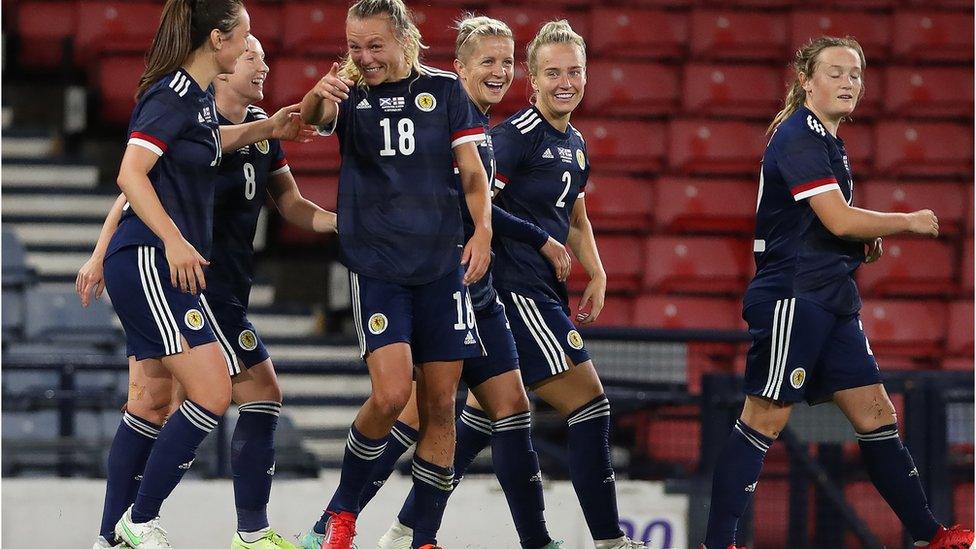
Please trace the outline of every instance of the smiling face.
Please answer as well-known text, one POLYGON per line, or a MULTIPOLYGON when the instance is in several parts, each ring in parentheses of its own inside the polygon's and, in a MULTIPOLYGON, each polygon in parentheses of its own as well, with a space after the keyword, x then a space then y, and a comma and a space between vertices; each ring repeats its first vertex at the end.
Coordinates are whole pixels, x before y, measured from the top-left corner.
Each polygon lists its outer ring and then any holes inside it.
MULTIPOLYGON (((236 25, 227 33, 217 31, 218 36, 215 47, 216 51, 214 56, 218 64, 219 74, 229 74, 234 72, 239 58, 248 50, 248 38, 250 34, 250 22, 248 12, 242 7, 240 11, 236 25)), ((211 39, 213 44, 213 33, 211 39)))
POLYGON ((499 36, 473 36, 468 39, 474 43, 464 48, 463 59, 455 59, 455 67, 470 98, 478 105, 482 112, 486 112, 491 106, 500 103, 510 87, 514 76, 514 42, 511 38, 499 36))
POLYGON ((233 91, 245 100, 247 104, 258 103, 264 99, 263 85, 270 70, 264 60, 265 54, 260 42, 252 35, 248 40, 248 49, 239 59, 234 73, 224 78, 233 91))
POLYGON ((806 105, 819 115, 833 121, 838 121, 852 113, 863 92, 862 63, 858 53, 852 48, 836 46, 824 49, 817 58, 812 77, 802 79, 802 85, 806 93, 806 105))
POLYGON ((406 77, 408 72, 404 49, 396 37, 388 16, 372 16, 364 19, 353 17, 347 18, 346 27, 347 43, 350 58, 362 74, 367 85, 375 85, 385 82, 397 81, 406 77))
POLYGON ((530 75, 533 90, 536 94, 536 106, 545 113, 557 118, 568 116, 579 104, 583 97, 586 82, 585 65, 585 57, 579 45, 569 43, 557 43, 540 46, 536 52, 537 67, 534 73, 530 75))

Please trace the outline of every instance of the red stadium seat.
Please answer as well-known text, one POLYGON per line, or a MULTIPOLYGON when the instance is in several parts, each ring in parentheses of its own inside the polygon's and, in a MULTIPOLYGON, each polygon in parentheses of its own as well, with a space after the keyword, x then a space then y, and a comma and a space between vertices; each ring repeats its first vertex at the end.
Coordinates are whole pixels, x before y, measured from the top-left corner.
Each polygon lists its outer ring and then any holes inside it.
POLYGON ((683 90, 681 95, 683 99, 683 110, 688 113, 739 116, 748 116, 771 117, 782 103, 785 88, 785 84, 779 72, 765 67, 690 63, 685 65, 683 90))
POLYGON ((679 237, 651 236, 645 242, 643 284, 644 290, 663 293, 732 294, 740 294, 746 286, 747 263, 752 261, 751 242, 726 238, 702 237, 679 237))
POLYGON ((953 488, 953 519, 948 522, 960 524, 963 528, 972 529, 974 526, 974 484, 971 482, 963 482, 956 484, 953 488))
POLYGON ((152 2, 84 1, 78 3, 78 25, 75 43, 75 59, 80 62, 91 61, 104 52, 127 53, 144 53, 150 46, 158 26, 162 6, 152 2))
POLYGON ((734 180, 703 180, 666 177, 659 180, 655 186, 654 219, 663 230, 677 232, 697 232, 750 234, 754 227, 755 206, 758 190, 758 183, 734 180))
POLYGON ((544 24, 555 19, 567 19, 575 32, 579 33, 589 44, 589 19, 581 12, 570 12, 549 7, 526 7, 530 5, 526 3, 522 5, 492 5, 487 11, 487 15, 505 22, 512 30, 516 40, 516 60, 521 63, 526 61, 524 55, 525 47, 534 37, 544 24))
POLYGON ((581 119, 573 119, 572 125, 582 133, 594 172, 613 172, 617 173, 660 169, 665 152, 665 127, 663 123, 601 119, 581 119))
POLYGON ((876 168, 881 172, 903 175, 939 176, 948 175, 971 176, 973 169, 973 137, 971 124, 912 122, 885 121, 877 123, 875 130, 877 151, 876 168))
POLYGON ((135 104, 134 96, 141 76, 145 68, 144 58, 140 56, 107 56, 100 60, 98 72, 98 86, 101 96, 101 115, 104 120, 125 125, 130 120, 135 104))
MULTIPOLYGON (((844 485, 844 494, 848 504, 852 506, 860 519, 864 520, 868 527, 885 547, 901 547, 902 526, 898 518, 880 495, 872 483, 865 481, 854 481, 844 485)), ((852 534, 847 534, 845 546, 855 547, 859 545, 852 534)))
POLYGON ((972 295, 974 290, 974 243, 973 238, 967 238, 963 243, 963 249, 961 267, 961 288, 963 293, 967 295, 972 295))
POLYGON ((873 171, 875 160, 875 135, 873 126, 860 119, 854 122, 842 124, 837 135, 844 141, 845 149, 848 154, 849 160, 856 185, 858 178, 873 171))
POLYGON ((895 13, 892 40, 893 53, 896 57, 915 60, 964 61, 973 59, 974 37, 974 27, 971 7, 965 11, 924 11, 902 10, 895 13))
MULTIPOLYGON (((614 236, 601 234, 597 236, 596 241, 603 265, 606 271, 608 291, 615 292, 634 292, 639 288, 643 260, 641 242, 640 237, 626 236, 614 236)), ((583 266, 577 259, 573 258, 573 265, 568 286, 571 291, 580 292, 584 290, 589 281, 583 266)))
POLYGON ((708 120, 674 120, 670 123, 669 134, 669 164, 672 169, 685 174, 702 173, 720 174, 725 173, 748 174, 758 176, 762 156, 767 140, 765 133, 765 125, 740 122, 724 122, 708 120))
POLYGON ((973 185, 947 182, 910 182, 872 181, 862 184, 855 184, 855 204, 872 210, 890 212, 910 212, 922 209, 932 209, 939 217, 940 233, 958 234, 962 230, 965 224, 967 194, 972 194, 973 185))
POLYGON ((271 63, 272 71, 269 76, 269 81, 274 84, 266 95, 267 100, 270 105, 282 106, 301 101, 304 96, 318 81, 322 77, 328 73, 334 61, 328 59, 310 60, 304 58, 284 57, 271 63))
POLYGON ((288 53, 314 53, 333 56, 338 60, 338 56, 347 50, 345 31, 347 7, 320 2, 300 2, 290 1, 283 4, 283 26, 286 30, 283 34, 283 45, 288 53))
POLYGON ((320 171, 337 171, 340 165, 339 142, 337 136, 320 136, 315 138, 309 143, 282 142, 290 165, 294 169, 313 172, 320 171))
POLYGON ((591 175, 587 185, 585 202, 587 213, 596 231, 602 232, 612 231, 648 232, 652 225, 652 197, 653 191, 651 182, 647 180, 622 177, 591 175))
POLYGON ((954 356, 961 356, 972 358, 974 350, 974 302, 970 299, 952 302, 948 307, 948 335, 946 347, 947 354, 954 356))
MULTIPOLYGON (((312 176, 307 174, 297 173, 295 176, 298 187, 304 198, 309 200, 323 208, 330 211, 336 211, 338 184, 337 177, 312 176)), ((301 229, 288 223, 282 223, 278 232, 279 242, 295 245, 309 245, 326 240, 330 237, 301 229)))
POLYGON ((682 466, 689 472, 697 470, 700 457, 701 433, 701 421, 691 410, 673 415, 664 410, 657 413, 647 422, 646 429, 642 434, 642 438, 648 442, 645 447, 647 451, 647 457, 653 460, 682 466))
MULTIPOLYGON (((633 317, 633 301, 631 298, 611 295, 605 299, 604 307, 596 322, 595 326, 606 327, 627 327, 631 326, 633 317)), ((574 306, 578 306, 580 296, 578 293, 571 302, 574 306)))
POLYGON ((691 53, 695 58, 708 59, 734 59, 780 61, 786 58, 787 32, 785 17, 777 13, 716 10, 694 10, 691 17, 691 53))
POLYGON ((962 117, 969 116, 973 109, 974 99, 973 72, 972 68, 900 67, 889 67, 885 72, 885 111, 893 114, 911 112, 913 116, 931 116, 962 117))
POLYGON ((654 295, 642 295, 636 300, 634 316, 634 325, 639 327, 669 329, 742 330, 744 325, 740 318, 740 307, 737 300, 720 298, 681 297, 654 295))
MULTIPOLYGON (((61 63, 65 40, 74 37, 77 31, 77 4, 72 1, 62 1, 58 2, 19 2, 17 8, 17 33, 20 39, 19 60, 24 67, 54 67, 61 63)), ((9 15, 10 11, 5 10, 5 15, 9 15)))
POLYGON ((672 112, 677 102, 680 88, 678 71, 674 67, 662 64, 642 63, 624 63, 611 60, 595 61, 587 65, 587 80, 594 85, 587 86, 585 100, 583 104, 587 112, 603 115, 635 115, 639 116, 662 115, 672 112))
POLYGON ((593 33, 588 43, 589 52, 599 55, 612 55, 622 51, 627 51, 627 57, 660 58, 675 58, 684 56, 689 35, 689 22, 686 13, 616 7, 594 6, 591 15, 593 33))
POLYGON ((944 242, 915 239, 899 239, 884 243, 884 256, 878 262, 861 266, 857 272, 858 284, 864 295, 899 296, 946 296, 954 292, 954 274, 955 259, 950 246, 944 242))
MULTIPOLYGON (((754 540, 756 548, 784 548, 788 547, 789 526, 788 513, 784 512, 788 507, 790 489, 788 481, 780 477, 769 478, 769 475, 761 476, 752 499, 754 508, 754 540)), ((768 464, 771 453, 784 446, 781 442, 771 447, 765 459, 768 464)), ((813 500, 813 494, 810 493, 810 509, 814 509, 813 500)), ((769 469, 767 464, 763 469, 769 469)))
POLYGON ((925 301, 867 300, 862 308, 860 315, 865 333, 875 353, 922 358, 937 354, 945 337, 945 306, 938 301, 925 301))
POLYGON ((810 10, 801 9, 790 13, 790 48, 795 51, 812 39, 823 35, 838 36, 853 36, 864 49, 869 69, 867 75, 868 88, 872 95, 882 96, 875 93, 875 82, 881 80, 872 76, 871 67, 888 58, 891 39, 890 16, 883 13, 864 11, 851 11, 847 9, 842 11, 810 10))
POLYGON ((261 44, 269 58, 268 64, 275 62, 272 56, 280 52, 282 39, 282 7, 278 4, 260 3, 250 2, 247 6, 247 10, 250 17, 251 34, 260 40, 261 44))
POLYGON ((449 58, 453 60, 457 33, 452 27, 461 14, 457 8, 432 6, 416 3, 410 7, 424 43, 430 48, 424 51, 424 55, 449 58))

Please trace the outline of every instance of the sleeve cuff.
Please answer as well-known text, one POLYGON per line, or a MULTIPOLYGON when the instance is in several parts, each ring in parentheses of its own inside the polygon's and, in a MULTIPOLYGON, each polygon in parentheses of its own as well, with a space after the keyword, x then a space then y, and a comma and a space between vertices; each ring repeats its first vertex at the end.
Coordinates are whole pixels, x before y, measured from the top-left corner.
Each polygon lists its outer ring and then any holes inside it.
POLYGON ((151 151, 159 156, 163 156, 167 149, 168 148, 165 142, 151 135, 141 132, 132 132, 128 141, 128 144, 142 147, 151 151))
POLYGON ((799 201, 826 192, 833 190, 840 190, 840 187, 835 177, 829 177, 812 181, 795 186, 791 190, 795 201, 799 201))
POLYGON ((458 131, 452 134, 451 139, 451 147, 454 148, 462 144, 470 142, 479 142, 485 140, 484 128, 480 126, 458 131))

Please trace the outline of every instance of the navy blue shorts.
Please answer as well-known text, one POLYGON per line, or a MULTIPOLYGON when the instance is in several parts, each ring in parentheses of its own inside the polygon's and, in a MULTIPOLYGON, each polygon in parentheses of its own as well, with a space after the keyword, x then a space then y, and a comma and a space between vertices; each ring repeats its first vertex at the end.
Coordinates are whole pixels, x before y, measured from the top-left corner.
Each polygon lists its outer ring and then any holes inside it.
POLYGON ((569 370, 570 366, 567 359, 574 365, 582 364, 590 359, 582 338, 561 304, 548 301, 539 301, 507 291, 499 291, 498 293, 505 307, 517 348, 523 382, 526 387, 530 387, 544 380, 569 370))
POLYGON ((484 356, 484 351, 468 289, 463 283, 463 267, 445 277, 423 285, 406 286, 350 272, 353 313, 363 359, 377 349, 393 343, 404 342, 410 344, 414 364, 440 361, 452 361, 484 356))
POLYGON ((216 337, 210 321, 206 318, 199 296, 186 293, 171 285, 170 274, 164 251, 153 246, 131 246, 120 249, 105 259, 103 264, 105 285, 126 335, 126 354, 138 360, 162 357, 177 354, 185 350, 181 340, 181 335, 191 348, 215 341, 216 337))
POLYGON ((515 342, 510 325, 506 317, 505 309, 500 300, 496 296, 496 301, 480 311, 476 311, 476 321, 487 356, 471 358, 464 361, 462 373, 462 379, 469 388, 476 387, 491 378, 507 372, 519 369, 519 361, 515 342))
POLYGON ((206 290, 201 297, 201 303, 208 320, 215 328, 215 332, 230 373, 232 377, 268 359, 270 355, 254 327, 248 318, 246 308, 235 298, 212 294, 206 290))
POLYGON ((742 313, 754 341, 748 352, 744 386, 747 394, 790 403, 805 400, 812 405, 831 400, 833 393, 841 390, 881 383, 881 376, 858 314, 837 315, 810 301, 792 298, 752 305, 742 313))

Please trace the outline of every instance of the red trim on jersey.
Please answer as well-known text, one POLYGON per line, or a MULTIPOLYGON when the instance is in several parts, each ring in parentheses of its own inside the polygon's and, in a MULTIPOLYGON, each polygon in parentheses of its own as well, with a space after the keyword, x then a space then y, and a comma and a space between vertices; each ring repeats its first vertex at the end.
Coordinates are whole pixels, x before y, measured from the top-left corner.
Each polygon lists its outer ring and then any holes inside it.
POLYGON ((450 140, 452 142, 460 138, 480 134, 484 134, 484 128, 480 126, 458 131, 451 135, 450 140))
POLYGON ((804 183, 792 188, 791 192, 794 197, 799 194, 825 185, 834 184, 839 184, 835 177, 831 176, 832 177, 823 178, 804 183))
POLYGON ((496 171, 495 175, 495 179, 496 179, 506 184, 510 181, 509 180, 508 177, 496 171))
POLYGON ((149 142, 155 145, 160 148, 164 152, 166 152, 168 147, 166 143, 155 137, 151 135, 141 132, 135 131, 130 134, 130 139, 133 138, 141 139, 149 142))

